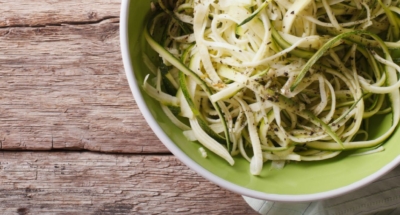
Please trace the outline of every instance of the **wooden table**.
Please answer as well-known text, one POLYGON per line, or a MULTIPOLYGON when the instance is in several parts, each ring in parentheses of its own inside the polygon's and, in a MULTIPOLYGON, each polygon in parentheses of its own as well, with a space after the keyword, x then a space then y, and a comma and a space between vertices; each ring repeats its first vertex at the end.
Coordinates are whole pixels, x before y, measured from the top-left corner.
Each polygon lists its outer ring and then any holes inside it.
POLYGON ((207 181, 186 167, 167 150, 148 127, 136 105, 129 89, 122 64, 119 43, 119 20, 120 0, 0 0, 0 112, 1 116, 0 131, 0 214, 223 214, 255 214, 239 195, 225 190, 207 181))

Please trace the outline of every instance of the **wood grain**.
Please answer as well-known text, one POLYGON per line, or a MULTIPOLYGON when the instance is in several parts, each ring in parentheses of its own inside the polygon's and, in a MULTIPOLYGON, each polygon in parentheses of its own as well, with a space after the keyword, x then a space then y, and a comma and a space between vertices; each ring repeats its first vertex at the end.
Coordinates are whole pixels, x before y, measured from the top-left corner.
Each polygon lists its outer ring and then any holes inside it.
POLYGON ((81 153, 75 152, 66 153, 62 152, 3 152, 0 156, 0 211, 4 214, 257 214, 243 201, 241 196, 225 190, 207 181, 190 170, 173 157, 169 156, 117 155, 85 152, 81 153))
POLYGON ((11 1, 7 0, 0 0, 0 27, 27 26, 41 26, 52 25, 86 23, 92 23, 109 18, 115 18, 119 17, 119 12, 121 1, 119 0, 37 0, 33 1, 19 0, 15 0, 11 1))
POLYGON ((155 136, 144 120, 134 101, 126 80, 122 63, 119 44, 119 18, 112 18, 119 13, 119 1, 96 1, 96 6, 86 1, 9 1, 1 3, 0 11, 3 21, 3 28, 0 28, 0 88, 2 92, 0 99, 0 132, 1 148, 5 150, 27 149, 32 150, 71 149, 83 149, 95 151, 137 153, 167 153, 168 151, 155 136), (102 21, 85 23, 89 18, 84 15, 91 11, 102 21), (38 4, 39 12, 28 10, 38 4), (34 25, 37 27, 22 27, 26 25, 34 25), (50 25, 54 23, 65 23, 61 25, 50 25))

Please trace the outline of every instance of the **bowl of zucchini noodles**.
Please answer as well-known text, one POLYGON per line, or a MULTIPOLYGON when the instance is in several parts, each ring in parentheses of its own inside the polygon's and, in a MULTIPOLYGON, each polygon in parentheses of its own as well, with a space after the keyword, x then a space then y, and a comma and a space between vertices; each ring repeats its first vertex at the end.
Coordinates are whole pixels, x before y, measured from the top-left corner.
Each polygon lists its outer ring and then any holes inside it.
POLYGON ((397 1, 385 0, 289 0, 285 1, 267 0, 183 0, 134 1, 122 0, 120 34, 123 62, 130 88, 143 115, 154 132, 169 150, 184 163, 199 174, 222 187, 240 194, 264 200, 293 202, 318 200, 337 196, 365 186, 397 166, 400 161, 400 133, 397 128, 400 120, 400 65, 400 5, 397 1))

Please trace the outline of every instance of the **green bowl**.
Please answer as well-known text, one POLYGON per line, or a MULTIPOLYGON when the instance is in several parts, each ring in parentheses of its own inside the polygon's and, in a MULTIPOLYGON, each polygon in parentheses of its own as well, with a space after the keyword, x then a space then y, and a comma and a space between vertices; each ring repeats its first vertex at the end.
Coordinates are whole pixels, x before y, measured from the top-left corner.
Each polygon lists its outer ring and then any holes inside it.
MULTIPOLYGON (((143 115, 154 132, 170 151, 184 163, 199 174, 218 185, 234 192, 251 197, 265 200, 294 202, 319 200, 343 194, 355 190, 372 182, 398 165, 400 161, 400 133, 398 129, 384 145, 385 151, 373 154, 361 156, 353 156, 348 152, 343 153, 339 156, 325 161, 303 162, 294 162, 287 164, 284 168, 279 170, 270 168, 269 164, 265 165, 262 173, 258 176, 251 175, 249 171, 249 163, 241 158, 235 158, 235 165, 231 166, 225 161, 209 152, 207 158, 203 158, 198 150, 199 144, 188 141, 183 135, 181 130, 174 126, 164 114, 159 104, 143 92, 140 86, 149 71, 142 61, 142 53, 150 50, 143 37, 144 24, 150 7, 150 0, 140 0, 133 1, 123 0, 121 5, 120 26, 120 36, 123 61, 129 85, 136 101, 143 115)), ((373 126, 369 132, 370 138, 377 137, 390 127, 391 116, 387 116, 373 119, 373 126)))

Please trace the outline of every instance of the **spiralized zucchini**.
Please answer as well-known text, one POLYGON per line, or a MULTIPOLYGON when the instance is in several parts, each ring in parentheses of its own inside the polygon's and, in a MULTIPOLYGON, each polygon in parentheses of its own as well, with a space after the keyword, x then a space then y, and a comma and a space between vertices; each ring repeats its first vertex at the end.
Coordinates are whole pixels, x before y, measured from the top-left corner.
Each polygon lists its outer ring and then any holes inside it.
MULTIPOLYGON (((152 4, 152 14, 143 35, 148 44, 161 58, 153 61, 144 53, 143 60, 153 73, 146 77, 143 88, 149 95, 160 102, 165 113, 177 127, 181 128, 188 139, 199 142, 206 148, 226 160, 229 164, 234 165, 234 156, 241 156, 250 162, 250 174, 259 175, 265 162, 272 161, 272 165, 281 168, 285 161, 314 161, 335 157, 343 151, 353 149, 368 149, 360 154, 374 153, 384 150, 382 144, 396 129, 400 116, 399 76, 400 68, 397 64, 400 45, 400 16, 399 2, 390 0, 266 0, 160 0, 152 4), (376 114, 392 114, 392 125, 383 135, 374 139, 368 139, 368 119, 376 114)), ((207 153, 201 148, 202 157, 207 153)))

